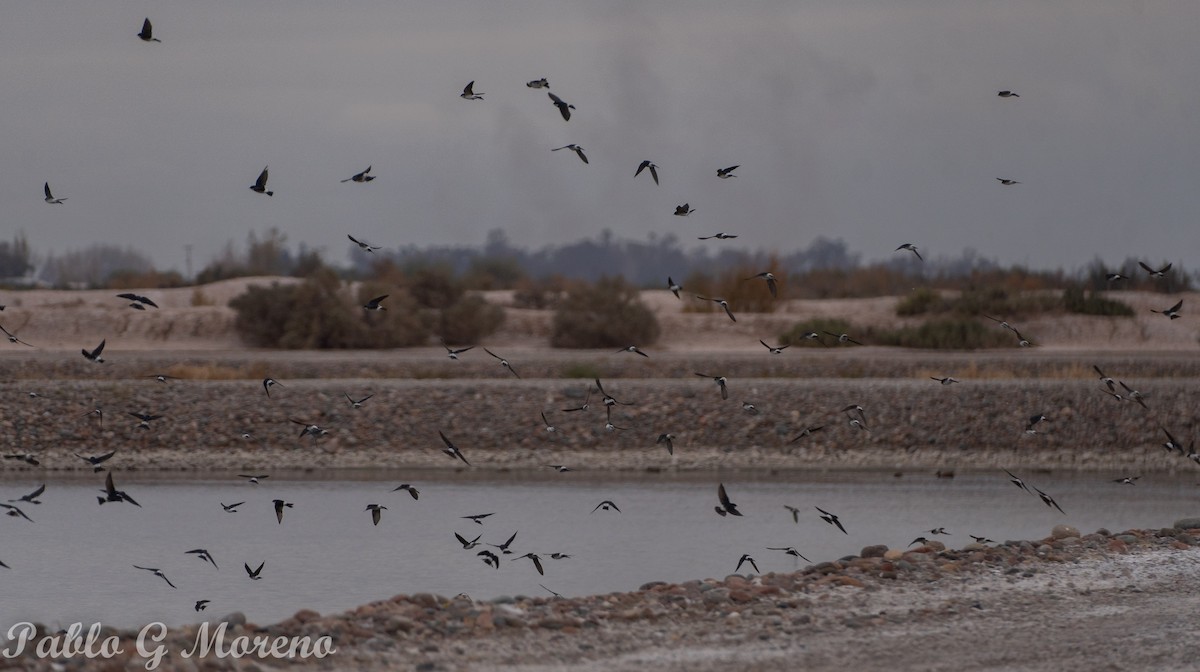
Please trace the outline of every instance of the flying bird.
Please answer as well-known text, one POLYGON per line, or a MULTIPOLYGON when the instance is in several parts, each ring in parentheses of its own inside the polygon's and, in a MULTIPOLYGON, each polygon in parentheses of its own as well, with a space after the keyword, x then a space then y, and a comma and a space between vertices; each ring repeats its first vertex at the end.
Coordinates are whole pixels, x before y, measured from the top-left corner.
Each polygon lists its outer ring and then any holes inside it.
POLYGON ((831 332, 824 331, 825 334, 834 337, 839 344, 852 343, 856 345, 863 345, 862 343, 852 338, 847 334, 844 333, 840 334, 835 334, 831 332))
POLYGON ((211 563, 217 570, 219 568, 212 555, 207 549, 192 549, 184 553, 189 554, 193 554, 199 559, 211 563))
POLYGON ((248 483, 256 485, 259 484, 261 479, 269 478, 269 475, 265 474, 239 474, 237 477, 246 478, 248 483))
POLYGON ((485 352, 499 361, 500 365, 510 371, 515 377, 519 379, 521 378, 517 372, 512 368, 510 364, 506 359, 499 356, 484 347, 485 352))
POLYGON ((484 519, 490 516, 494 515, 494 513, 487 513, 483 514, 477 514, 460 517, 463 519, 471 520, 473 522, 477 524, 482 525, 484 519))
POLYGON ((733 239, 739 236, 735 234, 728 234, 723 232, 719 232, 709 236, 704 236, 698 237, 698 240, 706 240, 713 239, 724 240, 733 239))
POLYGON ((548 89, 549 87, 548 81, 545 77, 537 80, 533 80, 526 83, 526 87, 537 89, 548 89))
POLYGON ((679 291, 683 289, 682 285, 675 283, 669 275, 667 285, 669 290, 675 295, 678 300, 680 297, 679 291))
POLYGON ((572 143, 564 146, 552 149, 551 151, 558 151, 563 149, 567 149, 572 151, 586 164, 590 163, 582 147, 572 143))
POLYGON ((1049 418, 1043 414, 1038 414, 1030 417, 1025 432, 1031 434, 1037 433, 1036 432, 1035 426, 1042 422, 1050 422, 1049 418))
POLYGON ((362 306, 364 310, 371 311, 382 311, 387 309, 380 304, 383 300, 387 299, 389 295, 383 295, 370 299, 367 303, 362 306))
POLYGON ((78 453, 73 453, 79 458, 89 463, 93 468, 95 473, 105 470, 102 464, 113 457, 116 451, 115 450, 101 455, 91 456, 85 456, 78 453))
POLYGON ((458 360, 460 354, 464 353, 474 348, 474 345, 463 348, 455 349, 450 348, 443 340, 441 345, 446 349, 448 358, 452 360, 458 360))
POLYGON ((619 513, 621 512, 615 503, 610 500, 605 500, 600 503, 593 509, 591 513, 593 513, 598 510, 610 511, 610 509, 614 510, 619 513))
POLYGON ((248 187, 253 191, 260 194, 265 194, 268 196, 273 196, 274 192, 266 189, 269 174, 268 167, 264 167, 253 186, 248 187))
POLYGON ((105 492, 105 497, 98 497, 99 504, 125 501, 141 508, 140 504, 123 491, 115 489, 112 472, 109 472, 106 477, 105 489, 100 492, 105 492))
POLYGON ((960 382, 956 379, 952 377, 941 377, 931 376, 931 379, 934 380, 939 381, 941 385, 945 386, 960 382))
POLYGON ((441 450, 450 457, 459 459, 469 466, 469 463, 458 448, 439 430, 439 435, 446 446, 446 447, 441 450))
POLYGON ((1003 469, 1008 476, 1010 481, 1017 487, 1029 493, 1029 486, 1020 478, 1015 475, 1011 472, 1006 469, 1003 469))
POLYGON ((648 358, 649 356, 641 350, 635 345, 631 345, 623 348, 615 352, 619 353, 624 352, 628 352, 638 354, 644 357, 648 358))
POLYGON ((709 301, 716 303, 723 308, 729 318, 734 322, 736 322, 736 318, 731 311, 728 302, 721 298, 710 298, 697 295, 696 298, 700 300, 709 301))
POLYGON ((764 280, 767 284, 769 291, 773 298, 777 298, 777 277, 772 273, 768 271, 759 273, 743 280, 760 279, 764 280))
POLYGON ((676 437, 672 434, 668 433, 661 433, 656 440, 656 445, 665 445, 669 455, 673 455, 673 441, 676 437))
POLYGON ((1167 264, 1160 269, 1156 270, 1148 266, 1145 262, 1139 261, 1139 266, 1145 270, 1149 274, 1151 278, 1158 279, 1164 278, 1166 273, 1171 269, 1173 262, 1167 264))
POLYGON ((1106 375, 1097 365, 1093 365, 1093 368, 1099 376, 1099 380, 1106 385, 1109 391, 1115 391, 1115 384, 1114 379, 1106 375))
POLYGON ((1112 482, 1120 484, 1135 485, 1136 481, 1140 479, 1140 476, 1129 476, 1121 478, 1113 479, 1112 478, 1112 482))
POLYGON ((153 575, 162 579, 170 586, 173 588, 177 588, 165 575, 160 569, 155 568, 151 568, 134 565, 132 565, 136 568, 147 571, 153 573, 153 575))
POLYGON ((283 517, 285 508, 294 508, 294 504, 280 499, 272 500, 274 509, 278 524, 282 524, 283 517))
POLYGON ((256 568, 252 570, 248 564, 244 562, 244 568, 248 576, 252 580, 261 580, 261 572, 265 565, 265 561, 256 568))
POLYGON ((476 93, 472 90, 475 83, 472 79, 464 88, 460 96, 462 98, 466 100, 483 100, 484 92, 476 93))
POLYGON ((1034 489, 1043 502, 1049 507, 1052 507, 1058 510, 1065 515, 1065 512, 1054 499, 1054 498, 1035 487, 1034 489))
POLYGON ((571 114, 571 110, 576 108, 572 105, 567 103, 553 93, 548 92, 549 97, 560 112, 565 121, 569 121, 571 114))
POLYGON ((717 176, 722 179, 726 179, 737 176, 733 174, 733 171, 740 167, 739 165, 735 165, 729 167, 717 170, 717 176))
POLYGON ((6 515, 13 517, 20 517, 30 522, 34 522, 18 507, 14 505, 0 503, 0 509, 4 509, 6 515))
POLYGON ((794 547, 789 546, 787 547, 766 547, 766 550, 777 550, 785 552, 788 555, 796 558, 805 560, 807 562, 811 562, 811 560, 799 553, 794 547))
POLYGON ((12 453, 12 454, 3 454, 3 459, 10 459, 19 460, 31 466, 40 466, 41 463, 37 456, 31 453, 12 453))
POLYGON ((719 386, 722 399, 724 400, 728 398, 727 379, 723 376, 713 376, 706 374, 695 372, 695 375, 712 379, 719 386))
POLYGON ((14 334, 10 332, 2 326, 0 326, 0 330, 7 338, 10 343, 19 344, 25 345, 29 347, 33 347, 32 345, 20 339, 14 334))
POLYGON ((364 403, 375 395, 372 394, 368 395, 365 397, 356 400, 352 398, 346 393, 343 394, 347 399, 353 409, 361 409, 364 403))
POLYGON ((195 602, 194 609, 197 612, 201 612, 205 610, 207 606, 211 601, 206 599, 202 599, 195 602))
POLYGON ((738 505, 734 503, 730 500, 724 487, 723 483, 719 483, 717 494, 720 506, 716 507, 719 514, 723 516, 727 514, 740 517, 742 514, 738 509, 738 505))
POLYGON ((1009 90, 1000 90, 997 95, 1002 98, 1021 97, 1013 91, 1009 90))
POLYGON ((364 183, 374 180, 377 176, 368 174, 372 171, 372 166, 368 166, 368 168, 363 171, 356 174, 349 178, 344 179, 339 182, 344 183, 349 182, 364 183))
POLYGON ((147 16, 144 20, 141 30, 137 35, 143 42, 157 42, 161 43, 161 40, 153 37, 153 31, 150 19, 147 16))
POLYGON ((998 178, 997 179, 1001 185, 1008 186, 1012 186, 1021 183, 1015 180, 1003 178, 998 178))
POLYGON ((476 555, 483 558, 483 562, 487 565, 499 570, 499 556, 492 552, 485 549, 477 553, 476 555))
POLYGON ((414 500, 418 500, 420 493, 418 489, 410 484, 405 483, 398 486, 399 487, 394 488, 392 492, 401 491, 407 491, 414 500))
POLYGON ((238 513, 237 508, 245 503, 244 501, 239 502, 227 505, 223 503, 220 503, 222 507, 225 512, 238 513))
POLYGON ((1126 392, 1126 398, 1137 403, 1144 408, 1148 410, 1148 408, 1144 400, 1144 395, 1139 391, 1131 388, 1122 381, 1118 381, 1121 386, 1126 392))
POLYGON ((156 309, 160 307, 152 300, 144 296, 133 293, 124 293, 116 295, 119 298, 125 299, 132 302, 130 306, 140 310, 144 310, 146 305, 150 306, 156 309))
POLYGON ((680 205, 675 208, 674 215, 679 216, 687 216, 696 211, 696 209, 690 207, 690 203, 685 203, 680 205))
POLYGON ((551 433, 557 432, 557 428, 549 422, 545 415, 544 411, 540 413, 544 426, 546 432, 551 433))
POLYGON ((461 545, 464 550, 469 550, 478 546, 481 535, 477 536, 473 540, 468 540, 457 532, 454 535, 461 545))
POLYGON ((263 379, 262 384, 267 396, 270 397, 270 388, 277 385, 283 387, 279 382, 272 378, 268 377, 263 379))
POLYGON ((804 428, 797 436, 789 441, 789 443, 793 443, 803 438, 810 436, 814 433, 823 429, 825 426, 810 426, 804 428))
POLYGON ((1161 311, 1151 309, 1151 312, 1164 315, 1171 320, 1179 319, 1181 316, 1179 312, 1182 306, 1183 300, 1181 299, 1171 307, 1161 311))
POLYGON ((754 560, 749 554, 742 554, 735 569, 735 573, 738 572, 743 564, 748 562, 753 568, 756 573, 761 573, 754 560))
POLYGON ((371 511, 371 514, 373 525, 377 526, 379 524, 381 517, 381 511, 387 509, 387 507, 379 504, 369 504, 364 511, 371 511))
POLYGON ((48 182, 44 182, 44 199, 47 204, 61 204, 68 198, 56 198, 53 196, 50 188, 48 182))
POLYGON ((88 360, 95 363, 103 363, 104 359, 101 355, 106 343, 106 339, 92 350, 82 349, 82 355, 88 360))
POLYGON ((509 554, 513 553, 509 549, 510 546, 515 539, 518 533, 516 530, 503 544, 498 545, 488 544, 488 545, 500 550, 502 554, 509 554))
POLYGON ((529 558, 532 562, 539 575, 544 575, 544 571, 539 556, 534 553, 525 553, 527 554, 514 559, 514 561, 526 558, 529 558))
POLYGON ((164 417, 163 415, 159 415, 137 412, 128 412, 128 414, 139 419, 139 423, 135 427, 139 429, 150 429, 150 422, 164 417))
POLYGON ((760 339, 759 342, 772 354, 780 354, 786 349, 791 346, 787 345, 770 346, 760 339))
POLYGON ((644 169, 649 169, 652 178, 657 186, 659 183, 659 179, 657 173, 657 165, 648 160, 643 160, 640 164, 635 173, 635 179, 644 169))
POLYGON ((923 261, 923 258, 920 254, 917 247, 911 243, 905 243, 896 248, 895 252, 896 251, 906 250, 912 252, 919 260, 923 261))
POLYGON ((366 242, 355 239, 354 237, 348 234, 347 238, 352 242, 359 246, 363 250, 369 253, 372 253, 377 250, 382 249, 381 246, 372 245, 366 242))
POLYGON ((1111 273, 1106 273, 1106 282, 1111 283, 1122 280, 1126 280, 1130 278, 1118 272, 1111 273))
POLYGON ((844 527, 837 516, 818 507, 815 507, 820 513, 819 517, 830 525, 834 525, 845 534, 848 534, 844 527))

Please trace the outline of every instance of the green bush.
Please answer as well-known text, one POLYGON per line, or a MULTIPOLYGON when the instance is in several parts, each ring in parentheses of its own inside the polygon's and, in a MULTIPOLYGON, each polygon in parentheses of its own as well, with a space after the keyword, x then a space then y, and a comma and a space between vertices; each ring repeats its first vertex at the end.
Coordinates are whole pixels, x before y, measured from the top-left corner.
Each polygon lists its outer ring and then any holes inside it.
POLYGON ((659 336, 660 327, 652 311, 641 302, 637 289, 621 278, 602 277, 594 284, 580 284, 573 287, 555 309, 550 342, 554 348, 585 348, 618 347, 631 345, 646 346, 654 343, 659 336))
POLYGON ((912 316, 945 311, 945 302, 938 291, 923 287, 915 290, 897 303, 896 312, 897 316, 912 316))
POLYGON ((390 293, 380 286, 361 286, 356 299, 345 291, 340 280, 332 270, 322 269, 303 282, 291 284, 273 283, 269 286, 250 285, 246 292, 234 298, 229 304, 236 312, 235 327, 241 337, 255 347, 294 349, 371 348, 387 348, 417 345, 428 339, 428 333, 419 318, 415 302, 403 292, 392 293, 384 303, 385 311, 364 311, 361 306, 370 298, 390 293))
POLYGON ((437 331, 443 342, 452 345, 465 345, 479 342, 484 337, 493 333, 502 326, 505 320, 504 308, 488 302, 480 296, 473 294, 463 296, 450 306, 440 311, 440 322, 437 331))
POLYGON ((826 332, 837 334, 847 333, 856 340, 863 340, 855 333, 851 324, 846 320, 838 318, 812 318, 796 323, 793 327, 779 336, 779 344, 802 347, 822 347, 822 343, 827 346, 835 344, 832 337, 828 336, 826 332), (821 335, 821 342, 805 338, 805 334, 815 332, 821 335))
POLYGON ((1005 330, 997 329, 983 324, 976 320, 965 318, 937 318, 914 327, 903 327, 891 330, 875 330, 870 335, 871 342, 875 344, 896 346, 910 348, 968 350, 987 348, 1012 347, 1016 344, 1016 339, 1005 330))
POLYGON ((1062 297, 1065 310, 1069 313, 1089 315, 1134 317, 1134 309, 1123 302, 1099 296, 1094 292, 1086 294, 1081 288, 1073 287, 1064 290, 1062 297))

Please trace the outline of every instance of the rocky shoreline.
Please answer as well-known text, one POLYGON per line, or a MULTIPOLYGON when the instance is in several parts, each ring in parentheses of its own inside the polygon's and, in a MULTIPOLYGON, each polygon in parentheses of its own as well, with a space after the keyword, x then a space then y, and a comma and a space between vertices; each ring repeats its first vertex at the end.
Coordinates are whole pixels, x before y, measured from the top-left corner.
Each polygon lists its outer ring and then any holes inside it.
POLYGON ((578 471, 687 471, 740 468, 766 470, 853 468, 944 471, 1006 467, 1103 472, 1190 472, 1200 465, 1163 449, 1165 427, 1187 446, 1199 419, 1194 401, 1200 382, 1175 379, 1133 380, 1147 395, 1146 407, 1104 394, 1095 380, 969 380, 948 387, 926 379, 841 379, 729 378, 730 399, 722 400, 716 384, 695 376, 684 379, 605 379, 605 390, 624 403, 611 409, 612 430, 606 429, 606 414, 591 380, 478 380, 283 379, 268 399, 259 380, 116 380, 28 381, 0 383, 0 443, 5 454, 33 454, 38 466, 13 458, 0 464, 0 475, 26 477, 36 473, 90 472, 90 466, 74 455, 118 451, 109 465, 113 470, 171 472, 264 469, 326 475, 345 469, 435 469, 498 470, 543 469, 549 464, 564 464, 578 471), (462 448, 470 467, 444 456, 437 431, 443 431, 462 448), (854 429, 841 409, 850 404, 864 407, 867 431, 854 429), (298 437, 303 424, 312 423, 328 432, 317 437, 298 437), (131 412, 163 415, 143 430, 131 412), (1027 433, 1028 417, 1043 413, 1049 420, 1027 433), (672 455, 656 438, 667 433, 674 435, 672 455), (358 410, 346 398, 374 395, 358 410), (544 412, 557 431, 547 432, 539 414, 544 412), (588 401, 588 412, 563 413, 588 401), (823 428, 797 440, 806 427, 823 428))
MULTIPOLYGON (((1200 519, 1192 518, 1160 530, 1100 531, 1086 535, 1061 524, 1045 539, 971 545, 952 550, 935 541, 907 550, 868 545, 861 553, 787 574, 739 575, 674 584, 651 583, 634 592, 565 599, 551 595, 503 597, 480 603, 467 596, 402 595, 329 617, 303 610, 284 622, 258 627, 236 613, 214 621, 228 623, 230 636, 329 637, 338 652, 325 659, 289 660, 164 658, 161 670, 353 669, 366 671, 567 670, 703 670, 726 669, 732 660, 740 670, 843 669, 848 664, 865 669, 983 669, 1004 661, 1003 669, 1051 670, 1091 669, 1141 660, 1131 648, 1120 655, 1106 646, 1079 646, 1117 636, 1117 629, 1177 620, 1181 631, 1191 627, 1187 615, 1200 592, 1189 579, 1200 539, 1200 519), (973 648, 972 639, 1003 637, 1002 629, 1021 629, 1023 623, 1045 626, 1046 632, 1022 642, 1009 642, 1002 661, 991 658, 994 647, 973 648), (1089 609, 1091 632, 1069 632, 1061 623, 1064 609, 1089 609), (1066 661, 1036 647, 1063 646, 1079 647, 1066 661), (1159 597, 1174 592, 1177 607, 1160 614, 1159 597), (1100 612, 1119 615, 1104 622, 1095 619, 1100 612), (939 651, 921 649, 937 641, 939 651), (1155 614, 1142 612, 1153 603, 1155 614)), ((70 658, 54 661, 30 656, 0 663, 0 667, 35 671, 93 669, 88 661, 70 658)), ((1184 669, 1193 658, 1189 639, 1157 649, 1154 669, 1184 669)), ((128 654, 108 660, 105 669, 144 669, 145 660, 133 655, 135 631, 104 633, 120 637, 128 654)), ((197 625, 172 630, 162 644, 172 653, 189 649, 197 638, 197 625)))

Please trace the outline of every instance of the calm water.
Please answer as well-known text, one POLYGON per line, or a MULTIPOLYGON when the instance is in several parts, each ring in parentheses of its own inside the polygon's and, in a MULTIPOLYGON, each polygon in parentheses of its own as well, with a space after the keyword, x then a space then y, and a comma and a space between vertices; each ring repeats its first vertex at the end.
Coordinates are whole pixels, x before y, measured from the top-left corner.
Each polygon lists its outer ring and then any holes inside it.
MULTIPOLYGON (((1169 526, 1178 517, 1200 514, 1195 479, 1147 478, 1131 488, 1095 476, 1063 478, 1030 475, 1027 479, 1055 497, 1068 514, 1062 515, 1014 487, 1002 474, 964 474, 955 479, 854 472, 765 478, 747 474, 602 480, 573 472, 553 478, 461 478, 446 474, 409 477, 422 490, 419 502, 391 489, 403 480, 292 481, 274 478, 254 487, 235 478, 147 483, 119 473, 116 484, 144 505, 95 504, 100 478, 49 483, 41 506, 21 505, 36 522, 0 517, 0 559, 13 569, 0 569, 0 634, 22 619, 64 625, 81 620, 126 628, 154 620, 174 624, 200 620, 192 605, 199 599, 211 600, 207 617, 241 610, 255 623, 275 622, 305 607, 327 614, 404 592, 467 593, 476 598, 548 594, 539 584, 567 596, 630 590, 652 580, 678 581, 731 574, 742 552, 754 555, 762 572, 794 570, 792 558, 765 546, 793 546, 816 563, 859 552, 864 545, 879 543, 901 548, 933 527, 945 527, 952 535, 938 538, 955 547, 970 543, 969 533, 1002 540, 1044 537, 1055 523, 1070 523, 1085 531, 1169 526), (474 550, 463 550, 453 533, 498 545, 519 532, 499 571, 485 566, 474 550), (721 518, 714 511, 717 481, 722 481, 745 516, 721 518), (850 534, 844 535, 818 518, 814 505, 838 514, 850 534), (546 575, 539 577, 529 560, 509 560, 530 551, 542 554, 546 575), (296 503, 277 525, 271 501, 275 497, 296 503), (373 502, 389 506, 377 528, 364 508, 373 502), (220 570, 184 552, 198 547, 210 550, 220 570), (266 562, 261 581, 250 581, 241 565, 266 562), (131 565, 161 568, 178 589, 131 565), (604 498, 614 500, 623 513, 591 511, 604 498), (496 512, 479 526, 459 516, 496 512), (245 502, 239 513, 225 513, 218 503, 245 502), (794 523, 784 504, 801 508, 800 523, 794 523), (571 559, 549 560, 552 552, 570 553, 571 559)), ((0 499, 16 498, 32 490, 38 482, 0 481, 0 499)))

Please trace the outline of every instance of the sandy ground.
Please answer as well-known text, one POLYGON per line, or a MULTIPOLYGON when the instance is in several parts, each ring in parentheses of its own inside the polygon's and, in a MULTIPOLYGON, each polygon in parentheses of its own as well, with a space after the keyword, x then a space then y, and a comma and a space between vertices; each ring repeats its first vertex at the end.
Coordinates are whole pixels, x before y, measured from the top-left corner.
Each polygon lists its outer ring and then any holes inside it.
MULTIPOLYGON (((2 299, 7 308, 0 314, 0 324, 41 349, 74 351, 84 346, 92 347, 104 337, 115 350, 238 350, 243 347, 233 330, 233 312, 226 304, 250 285, 297 282, 292 278, 238 278, 193 288, 132 291, 151 297, 162 308, 136 312, 112 290, 32 290, 7 293, 2 299)), ((697 351, 748 352, 760 350, 759 338, 770 343, 799 320, 816 317, 845 318, 856 326, 892 326, 920 321, 895 317, 895 306, 900 297, 830 300, 786 300, 771 314, 738 313, 738 322, 732 323, 721 314, 685 312, 684 307, 695 300, 685 293, 681 301, 666 290, 643 290, 642 299, 657 314, 663 332, 655 351, 693 352, 697 351)), ((1195 350, 1200 334, 1200 316, 1185 309, 1196 300, 1196 294, 1166 295, 1137 292, 1111 292, 1108 296, 1127 302, 1137 313, 1135 317, 1119 319, 1061 315, 1033 318, 1018 325, 1024 334, 1044 349, 1133 350, 1195 350), (1172 321, 1150 312, 1170 306, 1181 297, 1185 302, 1182 318, 1172 321)), ((506 326, 487 340, 488 346, 545 348, 550 328, 551 312, 512 308, 512 291, 485 292, 486 299, 507 308, 506 326)))

